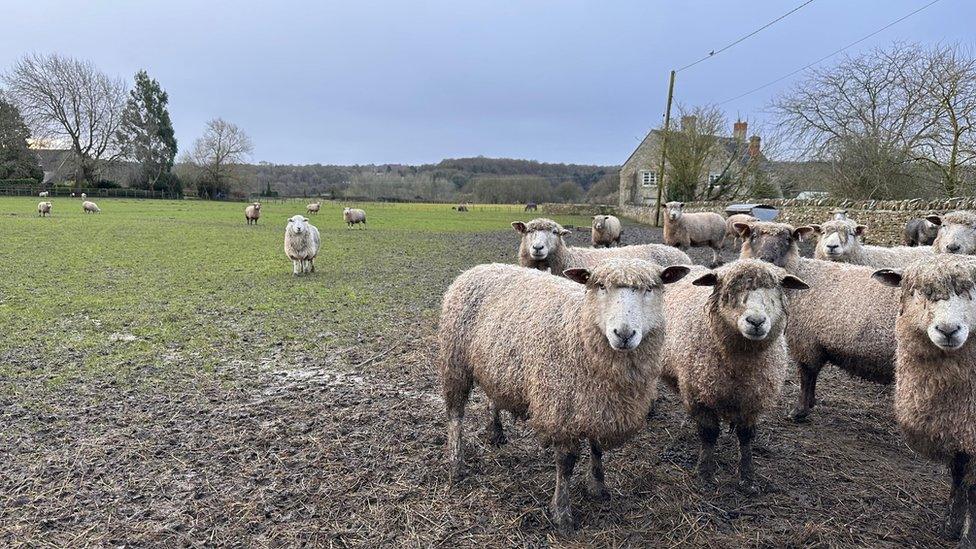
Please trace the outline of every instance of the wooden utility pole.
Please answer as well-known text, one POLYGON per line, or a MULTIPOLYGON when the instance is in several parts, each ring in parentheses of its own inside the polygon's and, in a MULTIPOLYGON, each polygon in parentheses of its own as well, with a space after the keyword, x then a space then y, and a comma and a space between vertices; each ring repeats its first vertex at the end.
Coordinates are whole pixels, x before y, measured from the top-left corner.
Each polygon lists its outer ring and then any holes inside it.
POLYGON ((675 78, 675 70, 670 71, 670 77, 664 125, 661 143, 661 158, 657 175, 657 196, 655 208, 655 227, 661 227, 661 206, 663 198, 664 182, 664 177, 666 162, 666 150, 668 137, 670 126, 670 120, 675 78))

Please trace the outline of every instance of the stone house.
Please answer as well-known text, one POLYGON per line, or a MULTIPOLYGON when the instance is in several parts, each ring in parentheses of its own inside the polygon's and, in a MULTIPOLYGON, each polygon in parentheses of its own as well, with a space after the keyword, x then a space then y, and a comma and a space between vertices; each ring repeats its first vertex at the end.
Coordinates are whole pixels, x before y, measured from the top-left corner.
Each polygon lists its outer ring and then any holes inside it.
MULTIPOLYGON (((661 130, 654 129, 650 131, 621 167, 620 172, 620 183, 619 206, 653 206, 656 202, 658 186, 661 179, 659 172, 661 155, 661 130)), ((703 174, 701 185, 717 181, 726 169, 738 171, 744 169, 753 157, 765 162, 761 149, 761 138, 753 134, 746 143, 747 127, 746 121, 736 121, 733 126, 732 137, 718 136, 719 145, 707 161, 707 174, 703 174)), ((696 123, 695 116, 682 117, 681 126, 683 130, 696 123)))

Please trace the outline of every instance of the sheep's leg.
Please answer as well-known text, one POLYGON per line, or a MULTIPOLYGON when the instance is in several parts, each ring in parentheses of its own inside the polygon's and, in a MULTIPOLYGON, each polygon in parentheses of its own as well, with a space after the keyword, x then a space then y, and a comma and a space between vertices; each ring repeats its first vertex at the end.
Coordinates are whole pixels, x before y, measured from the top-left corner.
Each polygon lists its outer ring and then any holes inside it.
POLYGON ((758 491, 754 483, 754 468, 752 452, 752 444, 755 434, 755 424, 748 425, 736 423, 736 432, 739 443, 739 451, 740 455, 739 468, 739 486, 745 491, 752 494, 758 491))
POLYGON ((588 480, 587 491, 590 497, 595 500, 604 501, 610 498, 610 494, 605 485, 605 475, 603 463, 603 447, 596 441, 590 438, 591 462, 590 475, 588 480))
POLYGON ((446 455, 451 481, 455 482, 462 478, 465 472, 462 449, 462 432, 464 411, 473 385, 473 380, 460 364, 448 364, 444 369, 444 398, 446 406, 447 424, 447 440, 446 455))
POLYGON ((791 413, 790 418, 794 421, 800 421, 804 420, 808 417, 816 403, 815 393, 817 380, 823 364, 816 366, 798 363, 797 367, 800 386, 799 396, 797 405, 791 413))
POLYGON ((965 480, 966 473, 969 467, 970 457, 966 454, 960 452, 955 454, 949 465, 949 470, 951 477, 951 483, 949 507, 945 523, 946 535, 951 539, 958 539, 962 532, 968 508, 967 486, 965 480))
POLYGON ((716 413, 712 410, 703 408, 699 408, 697 412, 694 416, 701 444, 699 460, 697 466, 699 476, 702 482, 713 485, 716 466, 714 454, 716 441, 719 435, 719 421, 716 413))
POLYGON ((500 446, 507 443, 507 438, 504 432, 501 420, 501 411, 498 406, 493 403, 489 403, 489 408, 491 417, 487 428, 488 438, 488 442, 493 446, 500 446))
POLYGON ((713 243, 710 247, 713 253, 713 257, 710 266, 712 268, 718 267, 723 263, 720 252, 720 246, 713 243))
POLYGON ((307 261, 309 261, 310 271, 312 273, 316 272, 315 271, 314 263, 314 259, 311 259, 307 261))
POLYGON ((578 459, 578 445, 574 443, 556 445, 555 450, 557 472, 555 489, 550 511, 553 521, 561 533, 565 535, 573 534, 575 527, 570 499, 570 481, 573 470, 578 459))
POLYGON ((298 260, 293 260, 293 275, 297 277, 300 273, 300 261, 298 260))

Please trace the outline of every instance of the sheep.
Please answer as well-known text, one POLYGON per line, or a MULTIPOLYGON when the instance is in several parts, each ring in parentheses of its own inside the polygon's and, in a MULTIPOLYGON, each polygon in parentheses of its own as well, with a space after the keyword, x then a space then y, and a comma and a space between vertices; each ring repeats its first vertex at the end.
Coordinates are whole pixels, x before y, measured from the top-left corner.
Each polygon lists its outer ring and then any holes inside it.
POLYGON ((664 243, 678 248, 697 247, 708 247, 712 249, 713 257, 710 266, 714 267, 721 264, 720 251, 724 244, 726 232, 725 220, 719 214, 712 212, 690 213, 683 213, 684 202, 669 202, 666 204, 667 212, 664 224, 664 243))
POLYGON ((257 224, 260 217, 261 202, 253 202, 252 204, 248 205, 245 209, 244 213, 246 224, 250 225, 252 224, 257 224))
POLYGON ((933 243, 938 233, 939 226, 924 218, 914 218, 907 221, 903 234, 903 244, 907 246, 928 246, 933 243))
POLYGON ((309 223, 307 218, 300 215, 295 215, 289 219, 286 227, 284 241, 284 249, 286 256, 293 261, 293 275, 315 273, 314 262, 320 247, 320 234, 317 228, 309 223))
POLYGON ((38 203, 37 208, 38 214, 42 217, 51 215, 51 211, 53 206, 52 202, 48 201, 43 201, 38 203))
POLYGON ((848 210, 844 209, 837 208, 830 212, 833 216, 832 220, 848 220, 848 210))
POLYGON ((697 266, 685 280, 670 287, 665 294, 665 314, 668 324, 662 355, 662 380, 680 395, 685 410, 696 423, 701 445, 698 469, 701 480, 708 484, 714 483, 715 466, 714 449, 722 421, 727 422, 737 435, 740 450, 739 485, 747 492, 755 492, 751 445, 755 434, 758 416, 776 404, 785 376, 789 359, 787 346, 783 334, 787 321, 787 297, 784 290, 801 290, 809 288, 803 281, 780 268, 756 259, 742 259, 712 271, 697 266))
POLYGON ((76 197, 76 193, 75 192, 71 192, 70 196, 72 197, 76 197))
POLYGON ((365 230, 366 226, 366 214, 364 210, 360 209, 347 208, 343 209, 343 217, 344 221, 347 225, 347 228, 351 229, 354 224, 362 223, 365 230))
POLYGON ((524 210, 525 212, 532 211, 536 211, 538 210, 538 206, 535 202, 530 202, 525 205, 524 210))
POLYGON ((317 214, 320 210, 321 204, 320 202, 317 202, 313 203, 307 204, 307 214, 317 214))
POLYGON ((813 234, 811 227, 794 228, 786 223, 758 222, 750 224, 737 224, 736 228, 745 239, 740 257, 761 259, 783 268, 806 282, 812 288, 797 295, 790 302, 790 320, 785 333, 791 357, 797 366, 800 388, 798 402, 789 415, 795 422, 807 419, 816 403, 815 392, 817 379, 823 366, 829 362, 857 377, 882 384, 892 383, 894 373, 894 325, 899 300, 892 289, 871 283, 871 275, 875 269, 869 267, 801 258, 796 242, 813 234))
POLYGON ((734 223, 749 223, 759 221, 759 219, 753 216, 746 214, 734 214, 725 219, 726 231, 726 236, 732 239, 733 249, 737 246, 740 239, 738 232, 734 228, 734 223))
POLYGON ((513 228, 521 235, 518 257, 520 266, 543 270, 548 270, 552 273, 558 275, 571 268, 591 268, 608 259, 616 257, 628 257, 647 260, 665 266, 693 263, 687 254, 673 247, 656 244, 635 245, 609 249, 597 249, 568 246, 562 239, 571 232, 554 221, 546 218, 538 218, 526 223, 518 221, 512 223, 513 228))
POLYGON ((619 246, 622 233, 622 229, 620 221, 616 216, 610 215, 598 215, 592 217, 591 237, 591 241, 594 248, 602 246, 609 248, 615 244, 619 246))
POLYGON ((468 207, 464 204, 458 204, 457 206, 453 207, 452 208, 452 209, 457 211, 458 212, 467 212, 469 211, 468 207))
POLYGON ((86 200, 87 198, 87 194, 83 192, 82 192, 80 196, 80 197, 82 200, 86 200))
POLYGON ((457 480, 464 474, 462 447, 462 420, 471 389, 476 382, 490 399, 489 442, 496 445, 506 441, 499 414, 506 409, 516 417, 525 418, 542 443, 555 450, 556 484, 550 510, 554 522, 564 534, 575 529, 569 494, 569 479, 579 456, 581 439, 589 439, 592 466, 587 489, 594 498, 605 499, 609 495, 604 483, 602 453, 624 443, 644 427, 648 410, 656 395, 660 370, 659 351, 664 339, 665 319, 662 310, 662 286, 677 281, 689 271, 689 266, 661 267, 639 259, 613 259, 591 270, 570 268, 564 275, 570 280, 511 265, 493 264, 477 266, 459 275, 444 294, 438 333, 439 353, 437 358, 447 416, 446 458, 452 479, 457 480))
POLYGON ((927 216, 925 219, 939 227, 937 235, 932 245, 936 253, 954 253, 964 255, 976 255, 976 213, 968 211, 953 211, 942 216, 934 215, 927 216))
POLYGON ((42 191, 37 195, 40 197, 48 197, 49 195, 49 191, 42 191))
POLYGON ((87 200, 82 203, 84 213, 99 213, 100 209, 95 202, 87 201, 87 200))
POLYGON ((809 226, 819 237, 814 254, 815 259, 875 267, 903 267, 923 257, 932 256, 932 248, 900 246, 890 248, 863 244, 861 240, 868 228, 845 218, 844 220, 832 220, 819 225, 809 226))
POLYGON ((903 271, 884 269, 874 272, 874 278, 884 284, 900 288, 900 309, 895 330, 897 340, 894 405, 896 420, 909 446, 927 458, 947 464, 952 481, 945 525, 946 533, 953 538, 963 535, 961 546, 976 547, 976 406, 976 345, 970 336, 976 329, 976 262, 972 258, 941 254, 912 264, 903 271))

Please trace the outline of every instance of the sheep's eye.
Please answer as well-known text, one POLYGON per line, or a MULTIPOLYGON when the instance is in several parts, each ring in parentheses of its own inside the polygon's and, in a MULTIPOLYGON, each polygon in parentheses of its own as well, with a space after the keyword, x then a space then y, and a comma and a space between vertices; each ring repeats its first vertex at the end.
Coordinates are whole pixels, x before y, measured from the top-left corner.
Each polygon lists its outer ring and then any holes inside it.
POLYGON ((558 230, 554 230, 552 232, 554 235, 558 235, 559 234, 558 230))
POLYGON ((606 291, 607 288, 606 288, 605 284, 599 284, 598 287, 600 291, 606 291))

